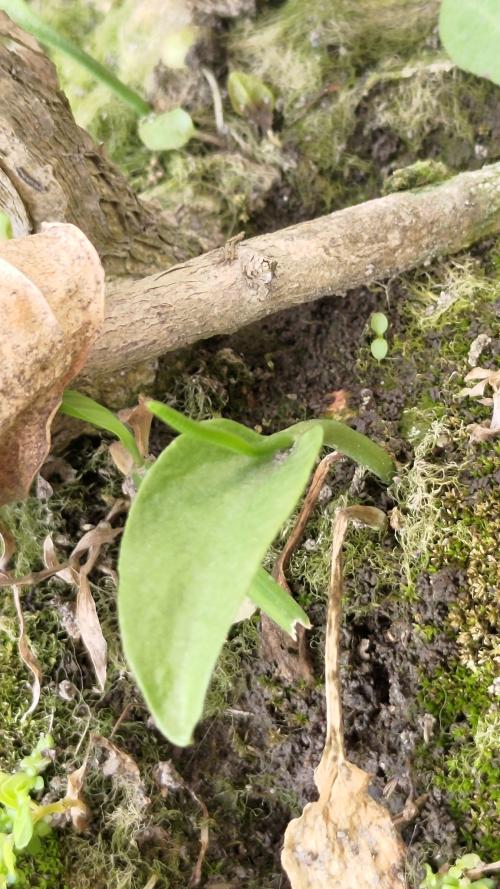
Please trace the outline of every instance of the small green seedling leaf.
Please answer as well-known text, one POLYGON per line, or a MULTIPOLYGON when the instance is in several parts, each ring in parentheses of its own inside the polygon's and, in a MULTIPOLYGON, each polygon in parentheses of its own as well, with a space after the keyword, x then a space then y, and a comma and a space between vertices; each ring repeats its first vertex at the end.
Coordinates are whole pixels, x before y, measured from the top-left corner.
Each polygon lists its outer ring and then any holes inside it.
POLYGON ((386 357, 388 350, 388 344, 384 337, 377 337, 371 342, 370 347, 372 355, 377 361, 381 361, 386 357))
POLYGON ((89 397, 74 390, 67 389, 64 393, 62 402, 59 409, 61 413, 84 421, 109 432, 119 439, 134 460, 137 466, 142 466, 144 461, 140 454, 133 434, 112 412, 89 397))
POLYGON ((18 802, 13 820, 13 833, 15 848, 22 849, 26 847, 32 839, 34 826, 29 807, 28 797, 26 796, 23 800, 18 802))
POLYGON ((296 505, 306 485, 323 440, 321 426, 306 429, 289 451, 255 457, 240 453, 187 434, 180 435, 166 449, 149 470, 133 502, 126 525, 119 558, 119 616, 125 655, 159 729, 174 743, 181 746, 190 743, 194 727, 202 714, 205 695, 215 662, 240 605, 250 589, 268 547, 296 505))
POLYGON ((311 624, 306 614, 298 604, 273 578, 265 569, 260 568, 252 582, 248 595, 255 605, 259 608, 283 630, 290 635, 292 639, 296 640, 296 625, 300 624, 306 628, 310 628, 311 624))
POLYGON ((179 107, 169 111, 144 117, 139 121, 138 132, 141 140, 146 147, 153 151, 175 150, 184 147, 195 134, 195 128, 190 115, 183 109, 179 107))
POLYGON ((272 91, 258 77, 239 71, 232 71, 228 77, 227 86, 229 98, 234 110, 238 115, 252 119, 264 132, 271 128, 274 105, 274 97, 272 91))
POLYGON ((370 325, 371 329, 378 337, 382 337, 388 328, 388 320, 385 314, 378 312, 372 314, 370 321, 370 325))
POLYGON ((441 41, 446 51, 457 65, 462 69, 500 84, 500 5, 498 0, 443 0, 440 11, 439 28, 441 41))
POLYGON ((12 224, 10 217, 4 212, 0 210, 0 240, 7 240, 12 239, 13 235, 13 231, 12 224))

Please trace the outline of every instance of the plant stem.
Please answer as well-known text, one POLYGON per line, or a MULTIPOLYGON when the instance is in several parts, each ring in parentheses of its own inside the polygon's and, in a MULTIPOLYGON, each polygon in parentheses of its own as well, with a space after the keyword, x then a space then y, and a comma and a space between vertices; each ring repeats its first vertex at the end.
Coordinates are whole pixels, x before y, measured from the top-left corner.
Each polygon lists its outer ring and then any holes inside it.
POLYGON ((195 421, 179 412, 173 408, 160 402, 148 399, 145 403, 147 408, 156 416, 176 431, 243 455, 257 458, 265 456, 292 445, 294 440, 290 435, 281 433, 275 436, 271 436, 253 444, 243 437, 228 430, 195 421))
POLYGON ((35 37, 38 41, 44 45, 63 52, 80 64, 98 80, 104 84, 111 90, 139 116, 150 114, 153 108, 137 93, 128 87, 107 68, 95 59, 63 37, 38 17, 24 0, 0 0, 0 10, 5 12, 18 26, 35 37))

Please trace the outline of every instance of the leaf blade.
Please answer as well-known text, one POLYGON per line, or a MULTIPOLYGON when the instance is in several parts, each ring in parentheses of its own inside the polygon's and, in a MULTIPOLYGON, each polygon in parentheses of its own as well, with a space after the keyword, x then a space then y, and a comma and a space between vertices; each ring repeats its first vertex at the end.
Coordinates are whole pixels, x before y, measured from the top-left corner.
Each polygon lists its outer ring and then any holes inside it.
POLYGON ((305 487, 322 442, 322 429, 315 427, 307 430, 287 454, 256 458, 234 453, 183 434, 174 440, 150 469, 132 505, 120 551, 118 609, 125 655, 160 730, 174 743, 182 746, 190 742, 194 726, 202 714, 204 698, 212 670, 240 603, 247 593, 270 543, 294 508, 305 487))
POLYGON ((296 625, 300 624, 308 629, 312 626, 307 616, 295 599, 284 590, 265 569, 260 568, 252 582, 248 595, 255 605, 263 611, 283 630, 290 635, 293 640, 297 638, 296 625))
POLYGON ((140 466, 144 463, 132 433, 112 412, 89 397, 75 390, 68 389, 64 392, 61 405, 59 409, 61 413, 89 423, 109 432, 119 439, 133 458, 135 463, 140 466))

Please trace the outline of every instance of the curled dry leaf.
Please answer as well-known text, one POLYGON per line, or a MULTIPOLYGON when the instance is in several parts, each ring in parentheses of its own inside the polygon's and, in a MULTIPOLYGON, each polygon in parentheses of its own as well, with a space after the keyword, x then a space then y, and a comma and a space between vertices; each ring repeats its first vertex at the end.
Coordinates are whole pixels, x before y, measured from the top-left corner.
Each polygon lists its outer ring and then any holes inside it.
POLYGON ((12 588, 15 607, 17 612, 19 633, 18 640, 18 650, 20 658, 31 673, 33 678, 32 683, 32 701, 30 706, 23 716, 23 721, 33 713, 37 706, 40 698, 41 688, 41 683, 43 676, 41 667, 36 657, 32 651, 30 645, 25 629, 25 622, 21 604, 19 588, 15 584, 12 588))
POLYGON ((82 368, 91 345, 102 323, 104 306, 104 275, 97 252, 80 230, 71 224, 43 224, 40 234, 0 242, 0 351, 2 355, 0 376, 0 504, 26 496, 29 486, 49 451, 51 422, 60 402, 63 390, 82 368))
POLYGON ((476 397, 483 404, 493 406, 491 421, 485 424, 471 424, 468 428, 470 433, 471 441, 483 442, 500 434, 500 371, 474 367, 465 378, 466 382, 476 382, 474 386, 462 389, 459 393, 459 397, 476 397), (492 389, 492 397, 484 398, 487 386, 492 389))
POLYGON ((84 762, 80 768, 75 770, 68 775, 67 784, 66 799, 73 801, 77 803, 69 809, 72 825, 77 832, 82 832, 87 829, 91 819, 91 812, 82 795, 82 790, 87 769, 88 761, 86 757, 84 762))
POLYGON ((346 759, 343 739, 340 675, 340 648, 342 581, 342 566, 341 549, 349 521, 355 520, 379 529, 384 527, 386 519, 384 513, 372 507, 351 507, 337 511, 334 525, 330 590, 325 659, 325 671, 327 706, 327 737, 321 761, 315 773, 315 780, 319 793, 319 799, 305 807, 301 817, 290 822, 285 834, 282 862, 293 889, 346 889, 349 885, 361 889, 404 889, 404 847, 389 813, 369 795, 370 776, 346 759))
POLYGON ((104 776, 125 781, 128 785, 133 787, 138 804, 142 807, 146 807, 150 804, 150 800, 147 795, 145 786, 142 780, 139 768, 133 757, 124 751, 108 739, 100 735, 96 734, 91 737, 94 744, 106 752, 107 756, 101 768, 104 776))
MULTIPOLYGON (((122 531, 122 527, 114 528, 107 521, 103 521, 83 535, 71 553, 68 563, 59 565, 52 539, 48 536, 44 542, 44 559, 47 572, 57 576, 66 582, 74 585, 77 589, 75 620, 80 636, 92 663, 100 689, 104 690, 107 668, 107 644, 103 634, 89 582, 88 576, 98 560, 102 546, 106 543, 112 542, 122 531), (88 553, 85 563, 81 566, 80 559, 88 553)), ((119 514, 117 509, 112 515, 119 514)))
POLYGON ((140 395, 137 406, 119 411, 118 415, 120 420, 128 425, 132 428, 139 451, 143 458, 147 458, 149 454, 149 439, 153 415, 151 411, 145 406, 145 396, 140 395))

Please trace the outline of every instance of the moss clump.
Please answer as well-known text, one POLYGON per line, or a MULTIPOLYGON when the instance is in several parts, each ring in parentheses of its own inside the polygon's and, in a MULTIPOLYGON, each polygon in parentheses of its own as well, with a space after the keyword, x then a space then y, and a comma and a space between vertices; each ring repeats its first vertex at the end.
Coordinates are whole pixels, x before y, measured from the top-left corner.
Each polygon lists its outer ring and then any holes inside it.
POLYGON ((429 678, 423 678, 419 703, 424 711, 435 717, 437 729, 430 750, 421 748, 418 757, 420 766, 426 770, 432 783, 445 793, 451 814, 456 821, 461 840, 469 850, 476 852, 486 861, 498 858, 498 839, 500 827, 500 818, 497 810, 498 772, 500 761, 500 713, 492 695, 493 670, 491 664, 473 672, 456 661, 429 678))
POLYGON ((451 174, 446 165, 439 161, 427 160, 421 160, 401 169, 394 170, 387 179, 384 185, 383 193, 388 194, 409 189, 414 189, 440 182, 448 178, 451 174))

